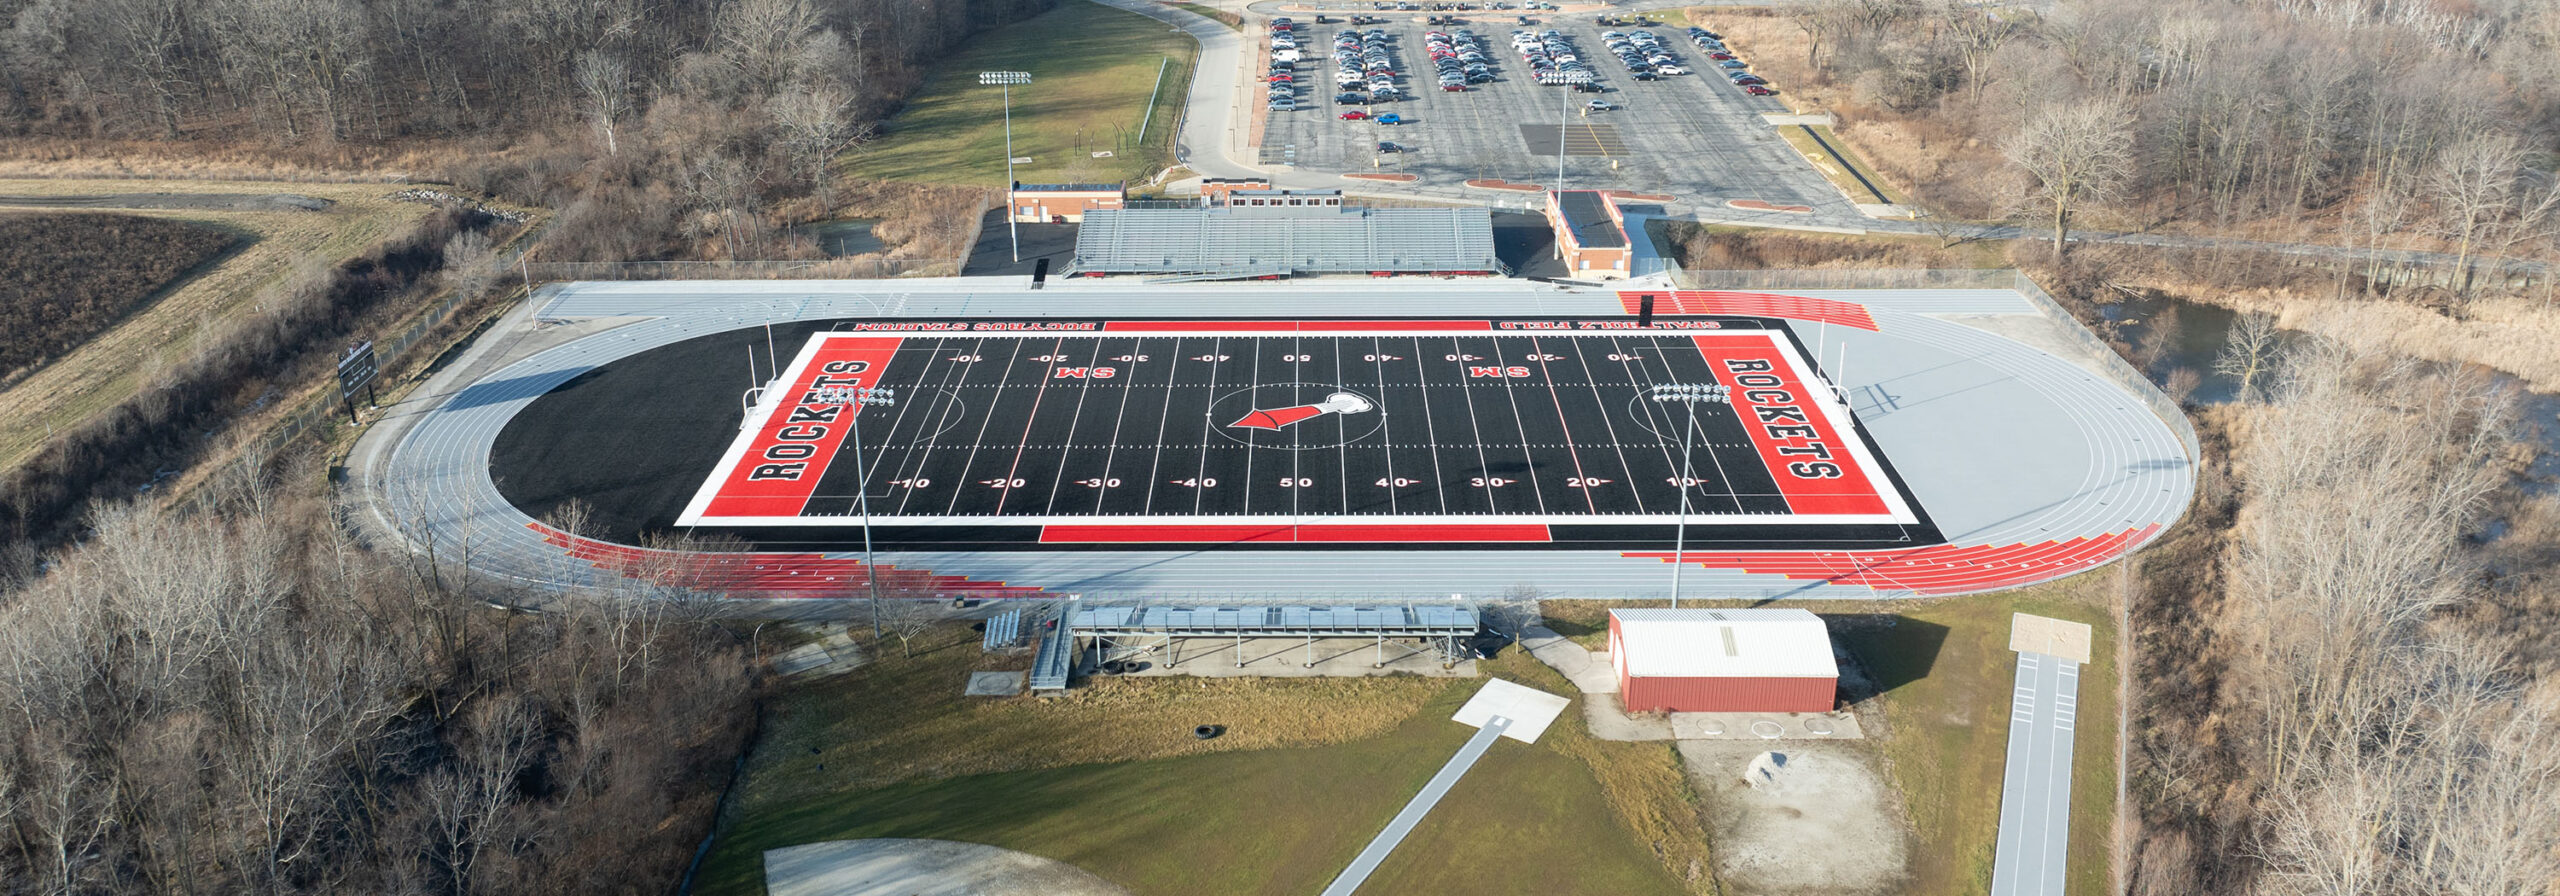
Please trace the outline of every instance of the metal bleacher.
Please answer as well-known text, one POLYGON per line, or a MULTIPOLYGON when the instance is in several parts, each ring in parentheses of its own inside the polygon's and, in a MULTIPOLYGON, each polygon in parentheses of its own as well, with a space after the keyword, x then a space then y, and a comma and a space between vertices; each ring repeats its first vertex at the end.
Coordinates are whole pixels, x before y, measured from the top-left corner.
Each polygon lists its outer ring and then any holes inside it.
POLYGON ((1374 208, 1342 206, 1269 208, 1138 208, 1089 212, 1079 230, 1076 253, 1067 273, 1129 273, 1181 278, 1276 276, 1291 273, 1507 273, 1495 250, 1489 210, 1481 208, 1374 208))
POLYGON ((1053 627, 1041 634, 1029 679, 1029 686, 1035 693, 1045 691, 1062 691, 1067 687, 1072 672, 1075 653, 1075 635, 1070 618, 1062 614, 1053 627))
POLYGON ((992 652, 1013 647, 1020 640, 1023 611, 1017 609, 989 618, 986 622, 981 650, 992 652))
POLYGON ((1481 617, 1472 606, 1407 605, 1371 606, 1235 605, 1209 606, 1093 606, 1071 609, 1065 618, 1076 636, 1091 640, 1097 663, 1112 657, 1155 653, 1185 639, 1231 640, 1240 648, 1245 640, 1282 639, 1307 642, 1311 649, 1318 639, 1365 639, 1375 643, 1381 667, 1386 663, 1389 642, 1420 642, 1403 655, 1430 652, 1451 663, 1467 658, 1467 641, 1479 632, 1481 617))

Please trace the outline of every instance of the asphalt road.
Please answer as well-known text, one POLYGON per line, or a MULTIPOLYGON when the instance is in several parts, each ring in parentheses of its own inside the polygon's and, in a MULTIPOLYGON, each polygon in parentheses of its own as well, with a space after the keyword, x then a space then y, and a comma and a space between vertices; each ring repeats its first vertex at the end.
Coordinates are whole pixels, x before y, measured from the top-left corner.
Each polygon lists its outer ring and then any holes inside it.
POLYGON ((2043 654, 2022 651, 2018 657, 1991 896, 2061 896, 2065 891, 2065 864, 2068 852, 2073 740, 2076 718, 2079 664, 2043 654))

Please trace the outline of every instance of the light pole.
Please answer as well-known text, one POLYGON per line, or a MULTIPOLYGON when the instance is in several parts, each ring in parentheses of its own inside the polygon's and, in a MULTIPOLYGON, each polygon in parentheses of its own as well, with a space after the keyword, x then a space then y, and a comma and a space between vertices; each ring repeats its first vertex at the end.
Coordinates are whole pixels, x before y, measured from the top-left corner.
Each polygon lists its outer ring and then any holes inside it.
POLYGON ((1004 125, 1006 141, 1006 169, 1007 173, 1006 214, 1014 262, 1020 262, 1018 232, 1012 191, 1015 183, 1013 169, 1014 152, 1010 136, 1009 94, 1010 86, 1028 84, 1031 80, 1030 73, 1015 71, 980 72, 979 83, 983 86, 1000 86, 1004 96, 1004 125))
POLYGON ((850 412, 852 457, 857 473, 857 504, 860 510, 864 557, 863 565, 870 598, 871 613, 875 639, 882 636, 877 569, 874 559, 867 500, 868 469, 862 461, 859 419, 862 408, 868 406, 893 407, 895 390, 886 388, 831 386, 816 391, 814 404, 846 405, 850 412))
POLYGON ((1567 85, 1560 85, 1560 96, 1559 125, 1557 135, 1558 144, 1556 148, 1558 161, 1555 191, 1561 193, 1565 190, 1566 132, 1571 99, 1575 92, 1567 85))
POLYGON ((1731 387, 1720 384, 1674 383, 1653 386, 1650 398, 1657 403, 1679 403, 1687 407, 1686 421, 1682 433, 1682 459, 1676 482, 1681 494, 1679 520, 1675 534, 1675 548, 1670 596, 1672 608, 1677 608, 1682 567, 1684 566, 1686 521, 1690 505, 1690 493, 1695 483, 1689 472, 1697 405, 1701 403, 1729 403, 1731 387))

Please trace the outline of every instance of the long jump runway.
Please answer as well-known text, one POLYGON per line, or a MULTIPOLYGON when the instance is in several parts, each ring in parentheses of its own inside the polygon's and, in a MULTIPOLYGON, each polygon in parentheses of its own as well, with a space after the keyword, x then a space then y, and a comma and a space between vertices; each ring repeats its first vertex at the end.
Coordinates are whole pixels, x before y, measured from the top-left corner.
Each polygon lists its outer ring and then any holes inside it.
MULTIPOLYGON (((748 417, 676 519, 641 522, 729 533, 764 546, 844 548, 867 519, 874 544, 909 548, 1036 549, 1139 545, 1272 549, 1370 547, 1670 547, 1685 512, 1696 544, 1779 546, 1811 540, 1840 546, 1933 544, 1941 540, 1781 325, 1746 319, 1684 320, 1676 332, 1629 332, 1622 321, 1394 320, 997 322, 993 333, 895 335, 896 321, 836 321, 809 335, 778 378, 756 392, 748 417), (1691 404, 1655 400, 1662 386, 1724 385, 1729 400, 1691 404), (827 389, 882 388, 897 397, 890 406, 849 407, 827 389)), ((568 390, 525 420, 598 419, 616 399, 568 390)), ((688 457, 639 460, 644 467, 685 467, 688 457)), ((639 378, 660 382, 680 374, 647 368, 639 378)), ((525 470, 528 481, 560 474, 525 470)))
POLYGON ((2099 565, 2144 542, 2185 508, 2194 480, 2177 430, 2096 359, 2064 359, 2003 333, 2074 325, 2006 290, 1813 290, 1787 295, 1701 291, 1663 295, 1668 312, 1639 326, 1634 293, 1503 281, 1144 286, 1068 283, 1033 292, 1010 280, 956 279, 879 282, 578 283, 558 290, 540 317, 580 329, 520 358, 463 364, 395 409, 359 465, 386 529, 420 545, 467 545, 473 566, 514 579, 575 584, 672 561, 733 592, 822 598, 858 585, 867 546, 903 587, 1090 596, 1364 598, 1536 591, 1551 596, 1659 596, 1676 561, 1696 595, 1829 597, 1965 593, 2057 577, 2099 565), (1724 387, 1729 403, 1655 402, 1664 386, 1724 387), (740 553, 648 560, 670 535, 740 553), (847 407, 838 387, 894 391, 894 405, 847 407), (1834 387, 1842 363, 1860 372, 1845 390, 1834 387), (575 518, 575 535, 545 524, 575 518))

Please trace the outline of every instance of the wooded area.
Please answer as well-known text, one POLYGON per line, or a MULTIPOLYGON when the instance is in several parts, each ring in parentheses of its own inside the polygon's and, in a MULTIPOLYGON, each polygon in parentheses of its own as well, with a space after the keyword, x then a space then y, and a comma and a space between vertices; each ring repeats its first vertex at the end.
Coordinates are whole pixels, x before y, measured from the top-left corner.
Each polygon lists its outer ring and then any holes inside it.
POLYGON ((2529 0, 2375 3, 2059 0, 2046 10, 1941 0, 1819 0, 1780 31, 1761 27, 1764 43, 1784 34, 1803 56, 1753 44, 1756 65, 1802 71, 1808 92, 1833 104, 1878 163, 1943 212, 1976 219, 2011 216, 2063 230, 2078 211, 2103 205, 2122 226, 2195 225, 2342 245, 2438 249, 2465 259, 2549 254, 2560 231, 2560 185, 2549 174, 2555 132, 2560 132, 2560 6, 2529 0))
POLYGON ((198 267, 243 238, 214 228, 175 220, 134 215, 73 213, 0 215, 0 387, 16 382, 29 369, 85 342, 160 292, 171 280, 198 267))
POLYGON ((2130 777, 2138 825, 2122 859, 2134 894, 2546 893, 2560 876, 2560 662, 2548 635, 2560 618, 2554 500, 2526 491, 2516 477, 2532 450, 2512 443, 2516 396, 2473 368, 2412 361, 2320 338, 2275 351, 2264 321, 2237 326, 2223 366, 2271 385, 2204 416, 2208 444, 2217 446, 2194 513, 2178 533, 2141 559, 2131 612, 2139 632, 2130 777))
POLYGON ((1049 9, 1057 0, 731 0, 721 3, 653 3, 642 0, 0 0, 0 135, 174 140, 307 151, 334 146, 398 147, 437 169, 426 173, 501 198, 559 211, 542 256, 549 261, 624 261, 677 257, 765 259, 815 255, 814 245, 780 234, 779 225, 825 216, 838 204, 830 166, 839 153, 871 134, 949 50, 975 32, 1049 9))
POLYGON ((506 587, 477 580, 454 557, 391 559, 353 543, 324 500, 238 476, 200 506, 103 508, 85 545, 57 556, 41 577, 24 564, 10 570, 0 607, 0 823, 0 894, 162 893, 666 893, 686 865, 753 722, 745 643, 689 614, 685 601, 629 579, 619 592, 546 597, 543 612, 493 612, 487 601, 510 600, 506 587))

